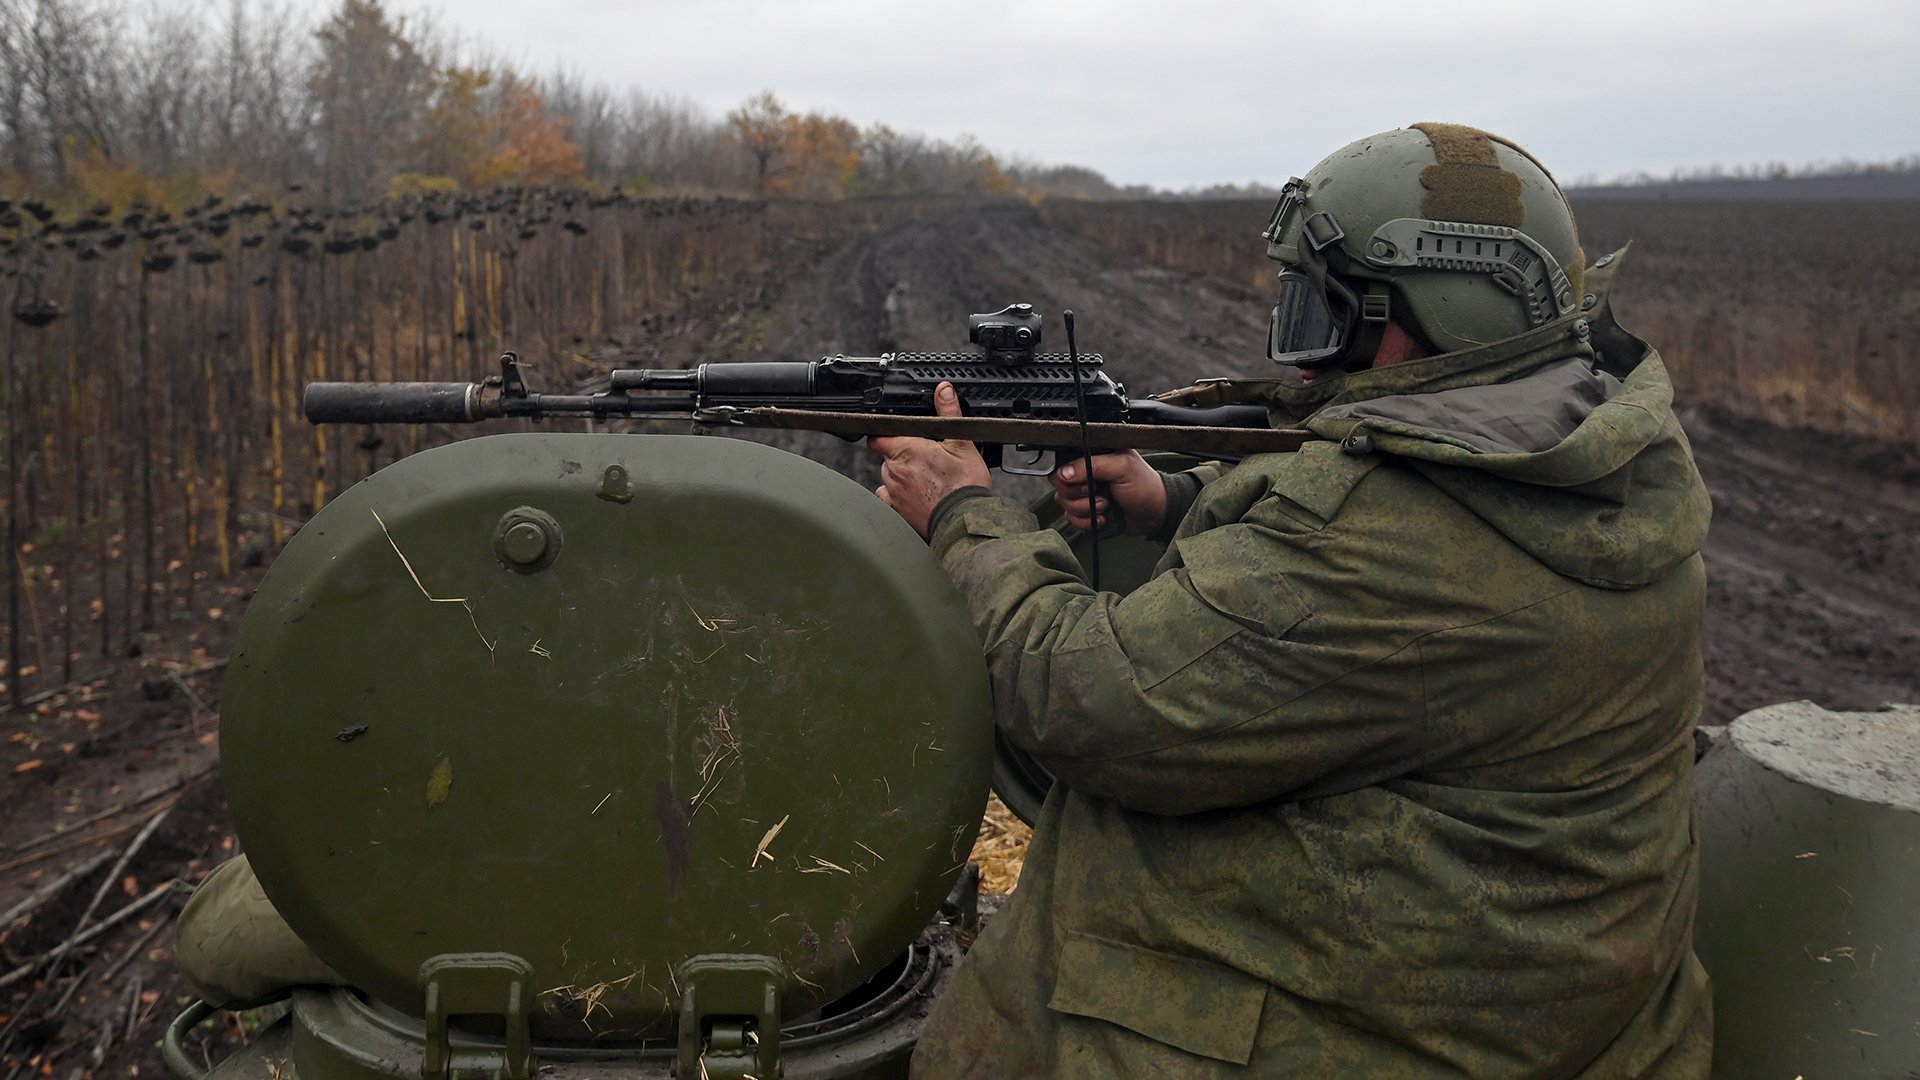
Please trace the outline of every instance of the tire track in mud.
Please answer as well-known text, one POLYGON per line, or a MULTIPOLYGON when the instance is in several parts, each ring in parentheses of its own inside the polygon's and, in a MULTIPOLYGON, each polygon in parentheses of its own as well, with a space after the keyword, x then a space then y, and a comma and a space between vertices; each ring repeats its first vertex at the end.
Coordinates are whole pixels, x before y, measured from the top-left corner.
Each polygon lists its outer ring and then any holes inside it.
POLYGON ((1776 429, 1746 421, 1697 414, 1686 418, 1699 464, 1714 499, 1714 519, 1706 550, 1709 578, 1706 650, 1709 691, 1704 723, 1725 723, 1751 708, 1803 697, 1835 709, 1871 709, 1885 703, 1920 701, 1920 492, 1913 483, 1920 454, 1910 448, 1776 429))
MULTIPOLYGON (((1719 725, 1751 708, 1804 696, 1830 708, 1871 708, 1887 701, 1920 699, 1920 451, 1777 430, 1763 424, 1696 413, 1685 418, 1715 505, 1715 525, 1708 542, 1707 693, 1702 722, 1719 725)), ((744 320, 765 331, 755 339, 719 334, 705 359, 812 359, 835 350, 869 355, 892 349, 935 351, 964 348, 965 315, 1019 301, 1034 302, 1047 317, 1045 348, 1064 350, 1060 310, 1075 309, 1081 349, 1104 354, 1109 372, 1139 396, 1214 375, 1263 376, 1267 298, 1145 263, 1047 225, 1029 207, 1013 205, 962 208, 821 246, 812 259, 796 258, 770 291, 768 306, 744 320)), ((826 462, 871 487, 878 471, 862 447, 825 436, 783 434, 755 436, 826 462)), ((1012 490, 1020 498, 1040 490, 1030 483, 1012 490)))

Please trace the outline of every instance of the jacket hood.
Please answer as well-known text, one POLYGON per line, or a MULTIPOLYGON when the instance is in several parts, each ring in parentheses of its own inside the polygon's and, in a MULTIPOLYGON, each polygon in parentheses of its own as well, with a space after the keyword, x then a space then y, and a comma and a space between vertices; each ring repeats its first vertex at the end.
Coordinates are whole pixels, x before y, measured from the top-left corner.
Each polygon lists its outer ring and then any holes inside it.
POLYGON ((1672 413, 1672 387, 1660 358, 1649 349, 1623 382, 1593 370, 1585 358, 1559 360, 1513 382, 1425 394, 1393 395, 1324 410, 1306 423, 1315 433, 1348 439, 1360 434, 1379 452, 1403 459, 1518 545, 1557 572, 1593 585, 1630 589, 1654 581, 1702 548, 1710 516, 1710 503, 1684 435, 1672 413))

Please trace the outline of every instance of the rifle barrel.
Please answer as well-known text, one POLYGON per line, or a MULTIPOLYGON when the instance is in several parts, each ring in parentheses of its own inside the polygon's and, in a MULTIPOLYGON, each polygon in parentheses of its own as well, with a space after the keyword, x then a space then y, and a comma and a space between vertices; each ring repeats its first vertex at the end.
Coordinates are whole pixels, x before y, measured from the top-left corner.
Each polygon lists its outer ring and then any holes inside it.
POLYGON ((311 423, 399 423, 468 422, 481 418, 479 384, 435 382, 315 382, 306 387, 302 408, 311 423))

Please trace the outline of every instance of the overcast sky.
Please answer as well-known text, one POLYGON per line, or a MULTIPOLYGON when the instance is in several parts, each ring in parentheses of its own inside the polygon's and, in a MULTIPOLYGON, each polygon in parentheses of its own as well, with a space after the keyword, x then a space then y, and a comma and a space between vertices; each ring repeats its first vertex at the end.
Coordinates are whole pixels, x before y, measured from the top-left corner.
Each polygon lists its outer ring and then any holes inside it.
MULTIPOLYGON (((787 105, 948 139, 971 134, 997 153, 1036 161, 1090 165, 1117 183, 1179 188, 1219 182, 1283 181, 1359 135, 1427 120, 1464 122, 1505 134, 1533 150, 1564 181, 1705 165, 1890 159, 1920 154, 1920 2, 1909 0, 1447 0, 969 0, 463 0, 439 5, 387 0, 392 10, 429 12, 441 27, 539 74, 563 65, 600 84, 692 99, 717 118, 754 92, 771 88, 787 105)), ((317 15, 330 0, 297 0, 317 15)))

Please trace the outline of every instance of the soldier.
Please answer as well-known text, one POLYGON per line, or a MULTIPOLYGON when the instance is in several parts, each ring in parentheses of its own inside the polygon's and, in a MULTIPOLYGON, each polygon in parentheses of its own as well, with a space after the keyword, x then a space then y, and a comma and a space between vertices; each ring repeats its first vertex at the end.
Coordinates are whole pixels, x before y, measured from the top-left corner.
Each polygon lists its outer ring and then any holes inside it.
POLYGON ((1544 168, 1516 144, 1468 127, 1425 123, 1359 140, 1287 184, 1264 236, 1281 268, 1269 352, 1299 376, 1217 390, 1322 436, 1296 454, 1264 455, 1162 478, 1133 453, 1094 459, 1107 493, 1091 501, 1078 462, 1057 472, 1053 488, 1070 521, 1090 527, 1117 505, 1131 528, 1171 540, 1156 576, 1126 597, 1090 590, 1064 540, 989 488, 989 474, 969 443, 878 437, 885 500, 928 539, 967 601, 985 642, 1000 726, 1059 779, 1041 812, 1017 894, 982 936, 931 1017, 914 1062, 926 1076, 1705 1077, 1712 1038, 1707 978, 1691 951, 1697 860, 1688 801, 1701 688, 1702 546, 1710 513, 1658 354, 1611 322, 1605 295, 1618 255, 1585 267, 1568 201, 1544 168))

